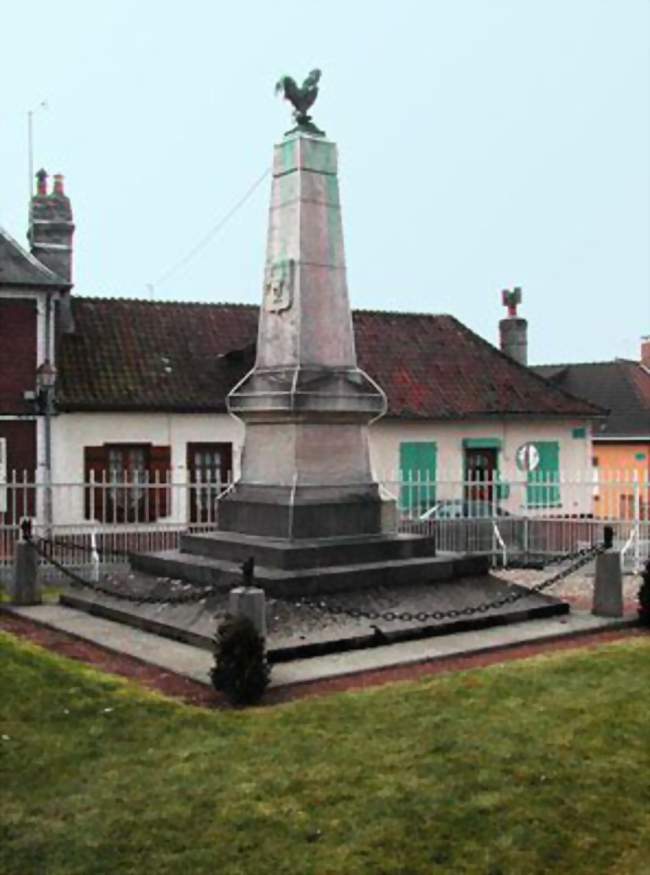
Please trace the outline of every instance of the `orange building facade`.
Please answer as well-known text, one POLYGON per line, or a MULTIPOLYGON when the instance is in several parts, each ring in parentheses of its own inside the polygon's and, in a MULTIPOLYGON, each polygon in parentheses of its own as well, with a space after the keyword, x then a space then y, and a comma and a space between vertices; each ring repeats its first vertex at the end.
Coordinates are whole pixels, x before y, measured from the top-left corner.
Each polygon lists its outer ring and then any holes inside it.
POLYGON ((593 457, 596 487, 594 497, 595 514, 600 518, 639 519, 645 521, 650 520, 650 441, 642 442, 611 442, 593 442, 593 457))
POLYGON ((643 338, 640 361, 617 359, 612 361, 539 366, 535 368, 537 373, 576 397, 586 398, 607 411, 607 415, 593 427, 592 450, 594 493, 594 514, 600 518, 647 522, 650 515, 650 340, 643 338))

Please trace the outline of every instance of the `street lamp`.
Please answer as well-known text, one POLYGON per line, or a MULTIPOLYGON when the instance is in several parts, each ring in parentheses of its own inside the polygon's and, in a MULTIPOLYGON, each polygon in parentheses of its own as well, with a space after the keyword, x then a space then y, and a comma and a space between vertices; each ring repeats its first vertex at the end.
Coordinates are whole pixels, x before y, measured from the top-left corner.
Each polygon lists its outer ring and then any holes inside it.
POLYGON ((47 358, 36 370, 36 378, 37 400, 39 412, 49 415, 53 412, 54 404, 54 392, 57 376, 57 370, 47 358))

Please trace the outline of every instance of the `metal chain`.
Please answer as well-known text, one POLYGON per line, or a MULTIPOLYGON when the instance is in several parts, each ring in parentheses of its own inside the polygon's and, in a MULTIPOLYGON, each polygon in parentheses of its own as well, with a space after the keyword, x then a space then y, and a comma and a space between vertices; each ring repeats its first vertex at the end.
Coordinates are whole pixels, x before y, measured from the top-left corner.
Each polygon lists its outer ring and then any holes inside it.
POLYGON ((529 588, 509 593, 492 601, 457 609, 453 608, 445 611, 420 611, 416 612, 404 611, 386 611, 366 610, 358 608, 350 608, 341 604, 304 598, 294 603, 297 607, 309 607, 334 616, 345 615, 354 619, 379 620, 387 622, 401 621, 406 622, 424 622, 428 620, 438 621, 476 615, 514 603, 535 593, 539 593, 549 588, 585 565, 606 548, 602 545, 597 545, 586 550, 581 550, 570 566, 559 571, 551 577, 529 588))
POLYGON ((76 584, 86 589, 127 602, 141 604, 158 604, 179 605, 199 602, 218 591, 216 587, 212 586, 194 590, 173 596, 137 595, 133 593, 121 592, 101 584, 88 581, 56 560, 39 546, 33 539, 27 539, 37 554, 63 573, 76 584))
MULTIPOLYGON (((345 615, 354 619, 379 620, 386 622, 400 621, 405 622, 453 619, 480 614, 514 603, 535 593, 540 593, 572 574, 606 549, 604 545, 597 545, 552 559, 553 564, 571 560, 571 564, 547 579, 533 586, 500 597, 492 601, 462 608, 443 611, 426 611, 410 612, 380 611, 351 608, 341 604, 304 598, 292 603, 297 607, 312 608, 334 616, 345 615)), ((88 581, 56 560, 29 536, 28 541, 40 556, 81 587, 124 601, 141 604, 167 604, 174 605, 196 603, 219 591, 213 586, 205 587, 171 597, 139 595, 117 591, 101 584, 88 581)), ((88 552, 93 550, 79 545, 42 538, 41 542, 51 546, 72 547, 88 552)), ((113 555, 129 556, 114 551, 113 555)), ((105 556, 110 551, 102 551, 105 556)))
POLYGON ((117 550, 112 548, 106 549, 98 547, 94 548, 88 545, 78 544, 76 542, 42 537, 41 542, 49 546, 81 552, 88 555, 92 555, 95 551, 99 557, 109 556, 124 559, 129 559, 131 555, 129 552, 117 550))

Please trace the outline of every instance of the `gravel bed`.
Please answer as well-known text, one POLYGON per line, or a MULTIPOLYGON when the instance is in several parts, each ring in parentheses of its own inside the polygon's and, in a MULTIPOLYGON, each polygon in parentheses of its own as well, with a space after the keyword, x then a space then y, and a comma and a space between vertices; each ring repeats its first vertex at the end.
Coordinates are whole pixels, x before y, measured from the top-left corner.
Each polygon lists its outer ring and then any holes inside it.
MULTIPOLYGON (((580 607, 591 607, 593 595, 594 577, 593 564, 584 567, 545 591, 549 594, 564 599, 580 607)), ((493 572, 495 576, 507 581, 529 587, 536 585, 561 570, 561 566, 549 566, 543 570, 522 569, 502 570, 493 572)), ((623 578, 623 596, 626 610, 636 606, 637 594, 642 581, 641 575, 625 574, 623 578)))

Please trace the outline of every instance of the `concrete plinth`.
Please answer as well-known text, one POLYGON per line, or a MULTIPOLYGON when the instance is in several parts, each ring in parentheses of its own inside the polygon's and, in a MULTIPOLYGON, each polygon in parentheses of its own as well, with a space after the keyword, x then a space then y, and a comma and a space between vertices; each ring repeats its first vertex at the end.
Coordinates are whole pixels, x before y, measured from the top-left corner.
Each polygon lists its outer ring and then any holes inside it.
POLYGON ((241 560, 255 559, 255 582, 269 595, 296 598, 336 592, 351 592, 379 586, 397 587, 438 582, 469 575, 487 575, 489 568, 488 555, 436 554, 434 538, 415 535, 380 535, 363 537, 298 540, 291 541, 223 532, 206 535, 187 535, 182 538, 180 550, 132 556, 131 563, 134 570, 148 574, 182 580, 225 590, 242 584, 241 560))
POLYGON ((597 556, 596 561, 594 584, 594 594, 592 611, 594 615, 606 617, 622 617, 624 612, 623 601, 623 589, 620 551, 614 550, 608 550, 597 556))
POLYGON ((242 616, 251 621, 258 634, 265 639, 267 634, 265 593, 262 589, 255 587, 238 587, 231 590, 229 594, 229 613, 233 616, 238 617, 242 616))
POLYGON ((371 483, 364 486, 326 488, 315 486, 251 486, 241 483, 221 502, 219 510, 219 525, 222 530, 274 538, 295 539, 327 538, 350 535, 371 535, 395 529, 395 515, 394 502, 382 501, 376 484, 371 483))
POLYGON ((9 594, 11 602, 15 605, 24 606, 41 604, 41 589, 38 574, 38 556, 32 545, 26 541, 16 543, 15 550, 14 573, 9 586, 9 594))
POLYGON ((238 533, 217 532, 206 534, 184 534, 180 540, 180 555, 191 555, 240 563, 252 557, 256 567, 292 570, 329 567, 344 565, 384 562, 417 558, 432 558, 436 556, 435 538, 411 534, 360 536, 341 538, 319 538, 288 541, 284 539, 259 537, 238 533))
MULTIPOLYGON (((294 600, 279 600, 267 595, 267 635, 265 639, 269 662, 277 663, 290 659, 353 651, 340 661, 341 668, 353 669, 357 655, 384 644, 400 647, 399 642, 434 636, 458 635, 470 629, 477 630, 521 621, 566 616, 569 606, 549 596, 528 591, 522 592, 523 598, 468 617, 462 612, 466 607, 501 599, 508 595, 521 592, 520 587, 485 574, 477 578, 459 578, 452 583, 444 582, 404 588, 382 588, 336 595, 331 601, 351 611, 334 616, 302 606, 294 600), (419 611, 444 613, 454 609, 456 616, 436 620, 398 619, 403 610, 415 616, 419 611), (390 622, 379 617, 369 619, 354 615, 356 610, 381 613, 391 611, 396 619, 390 622)), ((123 602, 95 592, 72 589, 60 598, 64 605, 124 623, 211 651, 214 645, 214 612, 224 613, 229 610, 230 592, 211 597, 209 610, 197 613, 196 605, 171 605, 161 610, 159 605, 123 602)), ((152 591, 159 594, 164 584, 154 578, 147 580, 136 576, 143 595, 152 591)), ((164 644, 160 641, 156 653, 164 652, 164 644)), ((502 632, 504 643, 508 643, 508 632, 502 632)), ((566 631, 562 625, 557 626, 558 633, 566 631)), ((592 617, 589 626, 599 625, 592 617)), ((322 596, 326 604, 330 601, 330 596, 322 596)))

